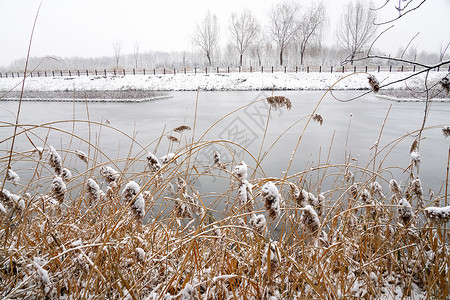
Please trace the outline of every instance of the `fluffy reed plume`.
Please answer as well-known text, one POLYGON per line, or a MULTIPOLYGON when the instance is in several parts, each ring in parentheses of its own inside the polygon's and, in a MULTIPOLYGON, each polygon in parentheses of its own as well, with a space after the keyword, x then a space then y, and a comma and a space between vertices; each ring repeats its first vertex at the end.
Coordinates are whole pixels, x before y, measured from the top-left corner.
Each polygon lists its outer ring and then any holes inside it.
POLYGON ((309 234, 318 233, 318 231, 321 225, 320 222, 319 218, 316 212, 312 206, 310 205, 306 205, 305 207, 300 210, 302 210, 302 214, 300 220, 300 222, 302 226, 309 234))
POLYGON ((441 79, 439 83, 440 83, 441 86, 446 93, 448 95, 450 91, 450 80, 446 77, 445 77, 441 79))
POLYGON ((406 199, 402 198, 398 203, 398 207, 399 206, 397 210, 398 212, 398 217, 405 226, 410 226, 414 217, 414 212, 413 214, 412 208, 410 204, 406 199))
POLYGON ((11 167, 9 167, 7 171, 6 178, 6 180, 12 183, 16 186, 19 184, 20 180, 20 178, 18 174, 11 169, 11 167))
POLYGON ((217 166, 218 167, 225 170, 226 168, 225 163, 221 162, 220 159, 220 153, 216 151, 214 151, 213 154, 213 162, 214 160, 213 166, 217 166))
POLYGON ((258 233, 261 235, 264 235, 266 230, 266 220, 265 216, 261 214, 256 216, 253 213, 249 221, 249 225, 258 233))
POLYGON ((90 178, 89 178, 86 183, 88 198, 89 204, 91 204, 97 202, 99 199, 100 201, 101 196, 104 195, 103 191, 101 191, 99 186, 95 181, 94 179, 90 178))
POLYGON ((443 127, 442 131, 445 138, 449 137, 450 135, 450 126, 448 126, 444 128, 443 127))
POLYGON ((426 216, 428 220, 435 224, 442 224, 448 222, 450 219, 450 206, 445 206, 447 207, 426 207, 424 211, 426 216))
MULTIPOLYGON (((153 153, 149 152, 148 151, 147 157, 148 165, 150 169, 152 174, 154 174, 158 172, 161 168, 161 165, 158 159, 153 153)), ((157 181, 162 180, 163 177, 161 173, 159 173, 156 178, 157 181)))
POLYGON ((117 182, 120 176, 120 174, 115 170, 109 166, 101 166, 100 169, 100 174, 105 180, 109 186, 114 187, 117 185, 117 182))
POLYGON ((247 175, 248 169, 246 164, 243 160, 242 162, 238 163, 234 169, 232 173, 234 176, 235 181, 242 182, 242 181, 247 179, 247 175))
POLYGON ((174 136, 170 135, 165 136, 169 139, 168 140, 175 143, 179 143, 180 142, 178 138, 174 136))
POLYGON ((270 242, 265 245, 264 252, 263 257, 262 255, 262 260, 266 266, 266 269, 270 267, 271 273, 273 274, 278 268, 280 264, 281 257, 277 243, 278 242, 270 242))
POLYGON ((391 179, 389 183, 390 189, 397 201, 399 201, 403 198, 401 189, 399 185, 395 179, 391 179))
POLYGON ((177 132, 179 133, 187 130, 191 130, 191 127, 190 127, 186 125, 182 125, 180 126, 179 126, 173 129, 173 131, 177 132))
POLYGON ((292 107, 292 105, 291 100, 284 96, 272 96, 266 98, 267 103, 275 110, 276 110, 285 106, 289 111, 292 107))
POLYGON ((138 221, 142 221, 145 214, 145 202, 142 193, 140 193, 140 186, 134 181, 129 181, 124 188, 122 192, 122 196, 125 202, 128 203, 132 202, 131 203, 130 209, 133 214, 138 221))
POLYGON ((9 209, 10 210, 14 210, 15 209, 21 211, 25 209, 25 201, 18 195, 12 193, 5 189, 4 189, 0 191, 0 210, 3 214, 7 214, 9 209))
POLYGON ((371 191, 373 196, 379 200, 381 200, 385 199, 385 196, 382 191, 382 187, 379 183, 375 181, 376 182, 371 183, 370 188, 371 191))
POLYGON ((265 201, 265 207, 269 214, 269 218, 276 219, 280 214, 280 196, 278 190, 274 184, 270 181, 269 180, 262 188, 261 194, 262 196, 262 200, 265 201))
POLYGON ((80 150, 76 150, 74 151, 78 158, 87 164, 88 164, 88 159, 87 154, 80 150))
POLYGON ((183 201, 179 198, 176 198, 174 202, 174 207, 173 209, 175 213, 178 218, 193 218, 193 216, 190 210, 190 206, 188 205, 183 201))
POLYGON ((186 193, 187 185, 186 181, 181 177, 178 177, 177 180, 177 189, 175 193, 176 194, 180 195, 184 193, 186 193))
POLYGON ((247 180, 243 180, 239 185, 237 194, 237 198, 240 204, 240 206, 244 206, 248 208, 248 211, 252 209, 253 202, 252 191, 253 185, 248 182, 247 180))
POLYGON ((349 170, 349 166, 347 166, 345 170, 344 177, 344 178, 346 182, 353 182, 354 180, 354 174, 349 170))
POLYGON ((314 205, 315 208, 317 212, 319 217, 321 217, 323 213, 323 202, 325 201, 325 197, 323 193, 320 193, 317 198, 317 204, 314 205))
POLYGON ((424 207, 423 196, 423 189, 421 184, 421 180, 417 178, 411 182, 410 188, 411 192, 417 196, 419 207, 423 208, 424 207))
POLYGON ((412 166, 418 168, 420 164, 421 160, 420 159, 420 155, 418 151, 413 151, 413 153, 412 151, 410 155, 411 157, 411 162, 412 166))
POLYGON ((374 75, 370 75, 366 78, 368 78, 369 84, 371 88, 374 93, 378 93, 380 89, 379 83, 375 76, 374 75))
POLYGON ((177 164, 177 162, 175 158, 174 160, 175 154, 173 153, 168 153, 168 154, 161 157, 161 163, 164 165, 169 163, 172 162, 175 164, 177 164))
POLYGON ((50 146, 49 147, 49 163, 50 165, 54 170, 56 174, 56 175, 60 175, 62 170, 62 160, 60 156, 57 152, 54 147, 50 146))
POLYGON ((204 215, 204 208, 199 205, 199 201, 197 197, 195 195, 193 196, 188 195, 190 194, 184 193, 182 195, 183 197, 190 207, 190 211, 197 215, 197 216, 201 216, 204 215))
POLYGON ((354 199, 357 199, 358 193, 358 187, 356 183, 353 183, 350 187, 349 189, 351 197, 354 199))
POLYGON ((55 176, 51 184, 51 195, 61 204, 62 204, 64 200, 65 194, 67 192, 67 188, 63 180, 60 176, 55 176))
POLYGON ((72 174, 70 170, 66 168, 63 168, 61 172, 61 176, 64 181, 64 182, 68 182, 72 177, 72 174))
POLYGON ((135 250, 135 253, 136 261, 140 263, 144 263, 145 261, 146 254, 144 250, 145 249, 143 249, 139 247, 138 246, 135 250))
POLYGON ((323 124, 323 118, 319 113, 318 115, 317 113, 313 115, 312 119, 317 122, 321 125, 323 124))

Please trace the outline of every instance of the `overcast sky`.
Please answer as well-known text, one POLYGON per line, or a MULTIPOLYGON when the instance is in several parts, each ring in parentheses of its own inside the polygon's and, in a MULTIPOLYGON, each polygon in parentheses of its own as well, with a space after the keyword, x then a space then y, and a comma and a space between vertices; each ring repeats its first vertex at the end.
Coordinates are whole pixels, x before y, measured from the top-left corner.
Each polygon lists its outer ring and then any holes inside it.
MULTIPOLYGON (((163 1, 137 0, 43 0, 32 44, 31 56, 90 57, 113 56, 113 42, 122 41, 122 53, 131 53, 136 40, 140 43, 140 53, 150 50, 170 50, 189 51, 194 50, 191 37, 195 27, 209 10, 217 15, 222 28, 221 35, 223 45, 228 35, 227 27, 230 15, 234 11, 238 12, 245 8, 250 9, 264 26, 267 26, 268 13, 277 0, 229 0, 223 1, 201 0, 167 0, 163 1)), ((394 27, 377 42, 377 47, 393 54, 400 48, 405 46, 416 33, 421 32, 412 45, 418 49, 437 52, 450 41, 450 0, 427 0, 420 9, 407 15, 396 23, 394 27)), ((29 38, 35 16, 40 0, 0 0, 0 66, 8 66, 12 60, 26 56, 29 38)), ((324 0, 330 22, 325 30, 325 44, 333 43, 337 24, 343 7, 349 0, 324 0)), ((384 20, 395 17, 394 3, 399 2, 391 0, 392 3, 382 10, 379 19, 384 20)), ((305 6, 314 0, 297 1, 305 6)), ((386 0, 375 0, 375 3, 384 3, 386 0)))

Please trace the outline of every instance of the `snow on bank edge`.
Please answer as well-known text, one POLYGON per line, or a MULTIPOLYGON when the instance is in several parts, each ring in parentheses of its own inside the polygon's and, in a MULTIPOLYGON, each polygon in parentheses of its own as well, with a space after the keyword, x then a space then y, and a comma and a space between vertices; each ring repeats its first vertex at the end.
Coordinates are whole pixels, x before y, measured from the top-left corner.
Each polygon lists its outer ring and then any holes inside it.
MULTIPOLYGON (((203 91, 238 91, 261 90, 325 90, 332 86, 337 90, 360 90, 369 88, 367 77, 367 73, 254 73, 207 74, 147 75, 111 76, 51 77, 27 78, 25 86, 26 91, 87 91, 91 90, 102 91, 125 90, 172 91, 194 91, 199 88, 203 91)), ((400 73, 379 72, 381 73, 373 73, 382 85, 406 78, 413 74, 408 72, 400 73)), ((17 78, 0 78, 0 91, 19 90, 21 79, 17 78)), ((423 88, 424 75, 422 74, 407 80, 407 87, 412 88, 423 88)), ((434 72, 429 75, 430 82, 438 81, 443 77, 445 72, 434 72)), ((407 88, 405 82, 391 84, 388 88, 403 89, 407 88)))

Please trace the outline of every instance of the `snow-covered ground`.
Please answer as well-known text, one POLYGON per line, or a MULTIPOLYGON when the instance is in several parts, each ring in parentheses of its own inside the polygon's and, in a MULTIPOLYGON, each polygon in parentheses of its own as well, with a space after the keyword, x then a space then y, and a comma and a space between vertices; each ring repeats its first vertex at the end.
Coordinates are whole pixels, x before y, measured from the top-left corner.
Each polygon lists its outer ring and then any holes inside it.
MULTIPOLYGON (((335 89, 344 90, 369 89, 367 73, 259 73, 199 74, 155 75, 100 76, 62 77, 30 77, 26 79, 25 87, 27 91, 82 91, 94 90, 98 91, 115 90, 135 90, 168 91, 190 91, 199 89, 205 91, 238 90, 325 90, 332 86, 335 89)), ((393 73, 385 72, 374 72, 373 74, 378 80, 382 86, 388 83, 407 78, 413 74, 406 72, 397 72, 393 73)), ((388 88, 402 89, 409 88, 424 88, 424 73, 407 80, 407 84, 403 82, 392 84, 388 88)), ((0 78, 0 91, 7 91, 12 89, 21 90, 21 78, 0 78)), ((446 72, 431 72, 428 78, 430 82, 437 82, 447 74, 446 72)))

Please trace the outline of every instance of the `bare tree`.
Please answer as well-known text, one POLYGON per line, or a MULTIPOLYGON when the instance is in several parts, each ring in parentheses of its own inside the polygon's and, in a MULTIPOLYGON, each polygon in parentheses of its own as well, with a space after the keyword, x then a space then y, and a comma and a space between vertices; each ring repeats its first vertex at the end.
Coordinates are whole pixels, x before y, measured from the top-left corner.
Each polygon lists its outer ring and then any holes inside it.
POLYGON ((133 55, 135 63, 135 68, 137 71, 138 67, 139 51, 140 45, 139 41, 135 41, 133 49, 133 55))
POLYGON ((193 41, 194 45, 200 47, 206 56, 210 67, 212 64, 212 56, 217 46, 219 38, 219 28, 218 24, 217 17, 209 11, 208 11, 205 17, 200 24, 197 25, 196 30, 193 37, 193 41))
POLYGON ((343 48, 347 51, 349 60, 353 65, 353 61, 357 54, 361 52, 364 46, 373 38, 376 31, 376 27, 375 23, 376 17, 376 12, 368 7, 372 6, 372 2, 364 2, 359 0, 355 3, 352 2, 348 3, 341 18, 341 23, 337 35, 338 41, 343 48))
POLYGON ((263 33, 260 33, 255 37, 254 41, 251 46, 251 52, 254 57, 256 57, 259 66, 262 66, 262 58, 264 51, 265 53, 265 48, 267 41, 263 33))
POLYGON ((299 46, 300 56, 300 62, 303 66, 304 57, 307 47, 311 44, 315 42, 320 45, 322 34, 322 29, 326 21, 325 16, 325 8, 322 2, 319 2, 319 4, 310 6, 303 14, 298 26, 298 30, 296 33, 295 38, 299 46))
POLYGON ((270 26, 269 31, 270 35, 277 45, 279 50, 280 65, 283 65, 283 54, 285 50, 293 40, 296 32, 298 28, 297 16, 299 8, 297 4, 293 3, 283 2, 285 3, 280 3, 273 7, 272 8, 269 15, 270 21, 270 26))
POLYGON ((121 56, 122 42, 120 41, 116 41, 113 43, 114 55, 114 56, 116 64, 116 69, 118 69, 119 65, 119 61, 121 56))
POLYGON ((232 42, 239 54, 239 65, 242 66, 243 64, 243 56, 259 32, 260 31, 260 27, 257 21, 253 15, 249 10, 243 10, 239 16, 235 12, 231 15, 229 28, 232 39, 232 42))

